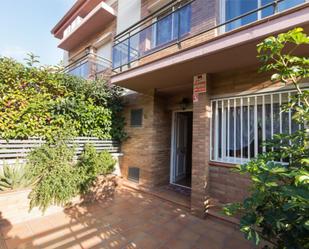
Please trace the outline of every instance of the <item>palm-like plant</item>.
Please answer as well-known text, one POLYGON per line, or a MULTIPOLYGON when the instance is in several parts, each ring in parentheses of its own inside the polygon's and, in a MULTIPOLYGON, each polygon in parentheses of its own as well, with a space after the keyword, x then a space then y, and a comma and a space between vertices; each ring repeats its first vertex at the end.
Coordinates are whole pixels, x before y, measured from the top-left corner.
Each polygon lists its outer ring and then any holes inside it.
POLYGON ((24 188, 29 187, 34 184, 34 179, 29 176, 26 169, 23 165, 19 163, 15 163, 14 165, 9 165, 5 164, 0 170, 0 191, 4 191, 20 189, 24 188))

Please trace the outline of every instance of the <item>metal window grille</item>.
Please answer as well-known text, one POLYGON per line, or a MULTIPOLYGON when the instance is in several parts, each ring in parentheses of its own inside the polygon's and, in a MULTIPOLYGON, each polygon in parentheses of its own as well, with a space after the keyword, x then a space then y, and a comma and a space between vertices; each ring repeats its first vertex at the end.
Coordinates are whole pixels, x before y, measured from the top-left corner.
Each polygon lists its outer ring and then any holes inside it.
POLYGON ((278 92, 227 98, 217 99, 211 101, 212 118, 211 125, 211 160, 215 161, 231 163, 244 163, 262 153, 275 148, 268 148, 261 143, 272 138, 274 134, 283 133, 290 134, 301 128, 299 125, 292 120, 292 115, 291 110, 287 113, 282 111, 282 104, 287 103, 290 96, 295 95, 296 91, 287 91, 283 92, 278 92))
POLYGON ((128 172, 128 180, 134 181, 135 182, 139 182, 140 174, 140 169, 136 167, 129 167, 128 172))

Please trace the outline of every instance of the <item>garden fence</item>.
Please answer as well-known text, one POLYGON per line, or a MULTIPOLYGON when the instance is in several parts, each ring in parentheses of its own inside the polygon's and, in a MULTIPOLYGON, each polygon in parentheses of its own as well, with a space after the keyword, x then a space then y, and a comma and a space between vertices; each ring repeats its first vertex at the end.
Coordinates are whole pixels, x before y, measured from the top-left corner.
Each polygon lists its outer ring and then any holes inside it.
MULTIPOLYGON (((26 161, 25 160, 30 151, 40 146, 46 142, 42 139, 38 138, 32 138, 25 140, 0 140, 0 166, 4 164, 8 164, 8 165, 16 163, 16 161, 21 163, 26 161)), ((76 156, 81 154, 86 144, 92 144, 96 148, 98 152, 105 150, 113 154, 120 152, 120 146, 119 142, 111 140, 102 140, 98 138, 94 137, 77 137, 69 141, 68 146, 76 146, 76 156)))

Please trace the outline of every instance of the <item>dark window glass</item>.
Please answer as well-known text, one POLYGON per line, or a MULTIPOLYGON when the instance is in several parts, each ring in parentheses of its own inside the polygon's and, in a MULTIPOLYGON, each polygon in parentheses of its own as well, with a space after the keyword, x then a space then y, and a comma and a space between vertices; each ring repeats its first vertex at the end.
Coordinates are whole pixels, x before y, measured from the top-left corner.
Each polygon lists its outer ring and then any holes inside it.
POLYGON ((170 10, 158 17, 158 19, 156 31, 156 46, 161 45, 170 42, 175 39, 177 39, 178 35, 181 37, 190 32, 191 26, 191 4, 187 5, 172 13, 171 14, 172 10, 170 10), (178 30, 178 24, 180 28, 180 30, 178 30))
MULTIPOLYGON (((258 1, 256 0, 245 1, 241 0, 226 0, 226 12, 225 10, 226 21, 228 21, 258 8, 258 1)), ((226 25, 226 31, 232 30, 241 26, 245 25, 254 21, 257 20, 257 13, 254 13, 239 19, 233 22, 226 25)))
POLYGON ((135 110, 131 110, 131 126, 134 127, 138 127, 142 126, 143 113, 143 109, 133 109, 135 110))

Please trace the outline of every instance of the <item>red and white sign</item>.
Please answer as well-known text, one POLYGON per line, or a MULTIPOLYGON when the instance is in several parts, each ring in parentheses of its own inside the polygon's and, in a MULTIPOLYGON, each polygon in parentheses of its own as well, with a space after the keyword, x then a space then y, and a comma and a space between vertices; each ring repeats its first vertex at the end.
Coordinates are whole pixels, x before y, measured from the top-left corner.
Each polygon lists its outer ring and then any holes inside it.
POLYGON ((193 93, 193 103, 195 103, 199 101, 199 98, 198 93, 193 93))
POLYGON ((193 92, 196 93, 203 93, 207 91, 207 87, 206 74, 202 74, 194 76, 193 88, 193 92))

